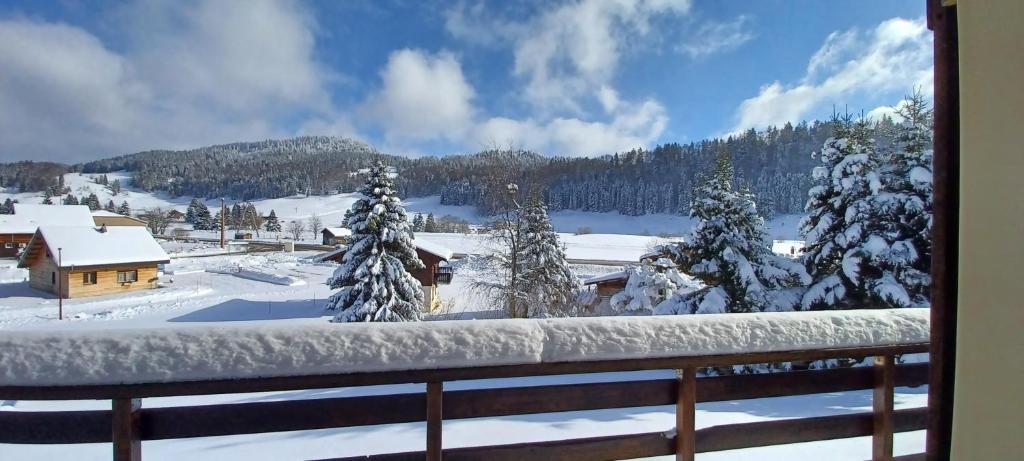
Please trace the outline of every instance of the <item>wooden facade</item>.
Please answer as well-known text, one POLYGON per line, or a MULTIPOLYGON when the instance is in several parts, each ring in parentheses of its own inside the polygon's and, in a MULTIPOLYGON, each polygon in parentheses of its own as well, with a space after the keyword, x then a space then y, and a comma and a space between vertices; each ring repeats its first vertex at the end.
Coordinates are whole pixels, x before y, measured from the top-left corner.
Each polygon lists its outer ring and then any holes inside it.
MULTIPOLYGON (((441 263, 447 260, 432 253, 416 247, 416 252, 419 259, 423 262, 425 267, 421 269, 410 271, 410 273, 421 285, 423 289, 424 299, 424 310, 431 311, 437 307, 436 288, 438 284, 438 274, 442 272, 441 263)), ((341 263, 345 251, 336 250, 322 259, 341 263)))
POLYGON ((29 267, 30 273, 29 283, 32 288, 57 294, 60 288, 62 298, 73 298, 112 294, 151 288, 155 287, 158 273, 158 266, 156 262, 102 266, 64 268, 59 270, 52 257, 37 258, 35 263, 29 267))
POLYGON ((321 231, 322 237, 322 241, 323 245, 331 246, 338 245, 342 245, 346 243, 346 239, 347 235, 338 235, 330 228, 325 228, 321 231))
POLYGON ((20 251, 27 246, 28 242, 31 240, 32 234, 22 234, 0 234, 0 258, 13 258, 17 257, 20 251))

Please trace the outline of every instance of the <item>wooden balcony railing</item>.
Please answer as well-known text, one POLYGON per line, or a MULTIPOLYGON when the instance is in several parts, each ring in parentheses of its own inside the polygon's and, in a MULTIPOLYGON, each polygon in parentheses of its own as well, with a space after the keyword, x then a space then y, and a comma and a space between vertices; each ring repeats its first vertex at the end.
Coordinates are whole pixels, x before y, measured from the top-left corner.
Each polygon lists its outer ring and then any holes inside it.
POLYGON ((111 410, 32 412, 0 411, 0 443, 29 444, 112 443, 115 460, 141 459, 141 441, 322 429, 425 421, 427 442, 425 452, 378 454, 351 459, 487 459, 623 459, 673 454, 680 460, 693 459, 694 453, 871 435, 874 460, 892 459, 894 432, 920 430, 925 426, 926 408, 893 411, 893 387, 926 384, 927 364, 895 365, 895 356, 928 351, 928 309, 885 310, 526 320, 492 320, 378 324, 259 324, 206 328, 173 328, 142 330, 10 332, 0 336, 0 400, 111 400, 111 410), (652 406, 675 405, 676 427, 652 433, 465 448, 442 448, 442 420, 652 406), (873 412, 695 428, 696 403, 846 391, 873 388, 873 412), (213 405, 143 408, 141 398, 281 391, 426 382, 424 393, 213 405), (444 391, 445 383, 464 380, 632 371, 677 370, 677 379, 444 391), (697 378, 697 371, 703 367, 873 357, 874 366, 697 378))
MULTIPOLYGON (((925 429, 927 408, 893 410, 893 387, 927 384, 927 363, 896 365, 896 355, 927 352, 927 343, 791 351, 590 361, 538 363, 517 365, 173 382, 55 386, 0 386, 0 400, 58 400, 111 399, 112 410, 23 412, 0 411, 0 443, 33 444, 112 443, 114 460, 141 460, 141 441, 320 429, 426 421, 427 451, 338 458, 344 460, 576 460, 623 459, 675 454, 677 460, 692 460, 697 453, 864 436, 872 436, 874 460, 893 459, 893 433, 925 429), (442 420, 662 405, 676 405, 676 427, 658 432, 516 444, 442 449, 442 420), (699 403, 873 389, 873 412, 725 425, 695 429, 695 405, 699 403), (424 393, 214 405, 143 408, 140 399, 150 397, 294 390, 400 383, 428 383, 424 393), (677 369, 676 379, 444 391, 444 382, 461 380, 642 370, 677 369), (853 357, 875 357, 875 366, 697 378, 696 371, 703 367, 802 361, 853 357)), ((923 454, 899 459, 923 459, 923 454)))

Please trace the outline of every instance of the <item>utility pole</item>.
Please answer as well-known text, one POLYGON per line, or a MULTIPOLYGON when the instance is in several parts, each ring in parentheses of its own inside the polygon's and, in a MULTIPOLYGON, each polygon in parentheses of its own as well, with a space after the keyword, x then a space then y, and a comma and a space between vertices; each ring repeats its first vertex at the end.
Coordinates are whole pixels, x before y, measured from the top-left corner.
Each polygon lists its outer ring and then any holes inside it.
POLYGON ((59 308, 58 319, 62 321, 62 315, 63 287, 62 280, 63 276, 62 263, 62 249, 60 246, 58 249, 58 275, 57 279, 58 285, 58 292, 59 308))
POLYGON ((221 198, 220 229, 220 248, 225 248, 225 203, 224 198, 221 198))

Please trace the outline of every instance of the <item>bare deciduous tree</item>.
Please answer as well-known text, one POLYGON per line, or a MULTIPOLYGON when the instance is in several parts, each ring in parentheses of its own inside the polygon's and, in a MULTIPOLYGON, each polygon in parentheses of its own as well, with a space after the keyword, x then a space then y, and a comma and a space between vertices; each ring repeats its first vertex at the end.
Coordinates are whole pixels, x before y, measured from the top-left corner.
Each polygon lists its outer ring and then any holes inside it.
POLYGON ((300 240, 301 236, 305 230, 305 225, 302 221, 294 220, 288 223, 287 232, 292 236, 294 240, 300 240))

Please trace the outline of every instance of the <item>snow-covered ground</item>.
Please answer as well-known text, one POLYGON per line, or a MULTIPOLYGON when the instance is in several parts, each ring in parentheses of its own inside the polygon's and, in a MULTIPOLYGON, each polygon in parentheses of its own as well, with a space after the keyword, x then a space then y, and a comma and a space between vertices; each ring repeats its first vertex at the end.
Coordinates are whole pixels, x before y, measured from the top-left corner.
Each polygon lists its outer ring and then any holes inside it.
MULTIPOLYGON (((678 236, 687 233, 692 225, 691 218, 677 215, 657 214, 638 216, 627 216, 614 212, 605 213, 564 210, 549 213, 553 224, 559 232, 574 233, 583 228, 589 228, 590 232, 602 234, 628 234, 645 236, 662 235, 678 236)), ((133 210, 156 207, 185 211, 192 197, 171 197, 165 193, 149 193, 129 186, 131 172, 115 172, 107 173, 108 181, 121 180, 122 192, 114 196, 107 187, 94 183, 92 174, 70 173, 65 175, 65 184, 71 189, 71 193, 79 197, 94 192, 103 205, 112 199, 118 206, 125 200, 133 210)), ((297 196, 273 199, 256 200, 252 202, 261 213, 267 214, 273 209, 281 221, 304 220, 315 214, 319 216, 325 226, 338 225, 344 213, 358 197, 354 192, 327 196, 297 196)), ((436 216, 452 215, 465 219, 473 224, 485 224, 489 218, 478 214, 474 207, 442 205, 438 196, 407 198, 403 201, 411 215, 432 213, 436 216)), ((769 237, 773 239, 797 239, 800 215, 780 215, 769 223, 769 237)), ((0 189, 0 202, 9 197, 24 203, 39 203, 42 199, 42 193, 22 193, 0 189)), ((205 200, 213 213, 220 205, 219 200, 205 200)))

